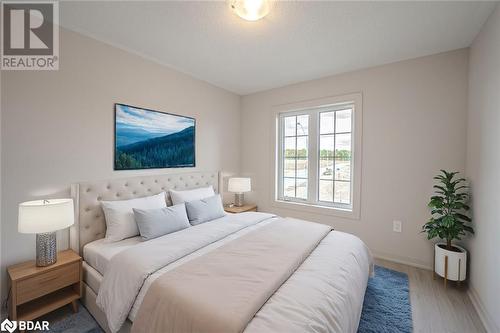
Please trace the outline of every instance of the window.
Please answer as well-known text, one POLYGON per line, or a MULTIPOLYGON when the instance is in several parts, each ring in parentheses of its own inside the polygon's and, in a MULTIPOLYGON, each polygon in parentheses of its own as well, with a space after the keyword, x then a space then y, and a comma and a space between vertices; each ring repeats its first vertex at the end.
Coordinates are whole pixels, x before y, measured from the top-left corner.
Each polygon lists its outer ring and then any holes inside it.
POLYGON ((350 209, 351 201, 351 182, 352 134, 351 130, 352 116, 352 106, 347 106, 341 110, 319 112, 319 124, 320 128, 319 139, 319 181, 318 200, 321 202, 327 202, 345 206, 350 209))
POLYGON ((321 104, 292 111, 280 110, 277 116, 277 164, 276 199, 281 202, 296 203, 314 206, 331 208, 351 212, 359 205, 359 185, 359 180, 355 176, 360 177, 359 166, 355 165, 360 162, 360 154, 355 154, 355 148, 360 149, 360 134, 356 138, 357 121, 361 121, 356 112, 361 112, 356 98, 330 104, 321 104))
POLYGON ((283 143, 283 197, 290 198, 297 198, 307 200, 308 196, 308 127, 309 115, 304 115, 283 117, 284 134, 283 143))

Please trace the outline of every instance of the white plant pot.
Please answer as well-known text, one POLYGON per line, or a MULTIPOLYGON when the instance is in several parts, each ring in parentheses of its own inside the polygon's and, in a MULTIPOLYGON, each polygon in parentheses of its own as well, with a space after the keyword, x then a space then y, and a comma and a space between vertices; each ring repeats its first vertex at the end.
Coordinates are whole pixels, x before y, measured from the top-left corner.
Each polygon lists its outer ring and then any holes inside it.
POLYGON ((454 281, 463 281, 466 279, 467 257, 467 251, 463 248, 457 245, 453 245, 454 248, 458 248, 461 252, 458 252, 446 250, 446 243, 435 243, 435 260, 434 269, 435 273, 444 278, 454 281), (445 272, 445 263, 447 259, 447 272, 445 272), (444 248, 443 248, 438 245, 444 245, 444 248))

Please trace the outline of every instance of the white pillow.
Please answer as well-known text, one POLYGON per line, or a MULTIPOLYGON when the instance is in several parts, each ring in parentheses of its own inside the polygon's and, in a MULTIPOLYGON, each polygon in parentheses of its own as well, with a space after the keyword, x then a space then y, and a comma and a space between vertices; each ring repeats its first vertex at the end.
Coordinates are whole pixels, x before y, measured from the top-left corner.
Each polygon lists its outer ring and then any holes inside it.
POLYGON ((106 240, 113 242, 139 235, 139 231, 136 222, 135 222, 133 209, 157 209, 166 207, 165 192, 162 192, 157 195, 146 197, 127 200, 111 201, 101 201, 101 205, 105 214, 106 226, 107 227, 105 236, 106 240))
POLYGON ((170 195, 173 205, 175 205, 196 200, 199 200, 214 196, 215 194, 214 190, 212 186, 207 186, 209 187, 198 188, 190 190, 179 191, 173 190, 169 190, 170 195))

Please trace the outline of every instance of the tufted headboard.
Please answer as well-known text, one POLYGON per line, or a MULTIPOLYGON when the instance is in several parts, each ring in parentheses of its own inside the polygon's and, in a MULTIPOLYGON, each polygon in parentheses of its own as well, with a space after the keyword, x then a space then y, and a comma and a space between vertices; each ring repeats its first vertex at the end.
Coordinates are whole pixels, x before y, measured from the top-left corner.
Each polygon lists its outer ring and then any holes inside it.
POLYGON ((78 253, 82 254, 84 246, 88 243, 101 238, 105 237, 106 228, 104 214, 100 204, 100 200, 123 200, 154 195, 163 191, 167 192, 167 205, 172 204, 168 195, 168 189, 183 190, 212 185, 215 191, 219 193, 219 183, 221 178, 218 172, 194 172, 192 173, 166 174, 154 176, 143 176, 73 184, 71 187, 71 192, 75 205, 75 223, 70 229, 70 247, 78 253))

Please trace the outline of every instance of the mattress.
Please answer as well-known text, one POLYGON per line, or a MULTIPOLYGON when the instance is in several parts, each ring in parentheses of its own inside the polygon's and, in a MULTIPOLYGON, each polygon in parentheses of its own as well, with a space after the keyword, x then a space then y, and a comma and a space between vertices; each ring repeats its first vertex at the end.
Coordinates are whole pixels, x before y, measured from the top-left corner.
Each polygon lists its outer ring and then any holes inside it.
POLYGON ((82 265, 83 276, 83 280, 87 285, 89 287, 93 290, 97 296, 103 277, 104 276, 84 261, 82 265))

